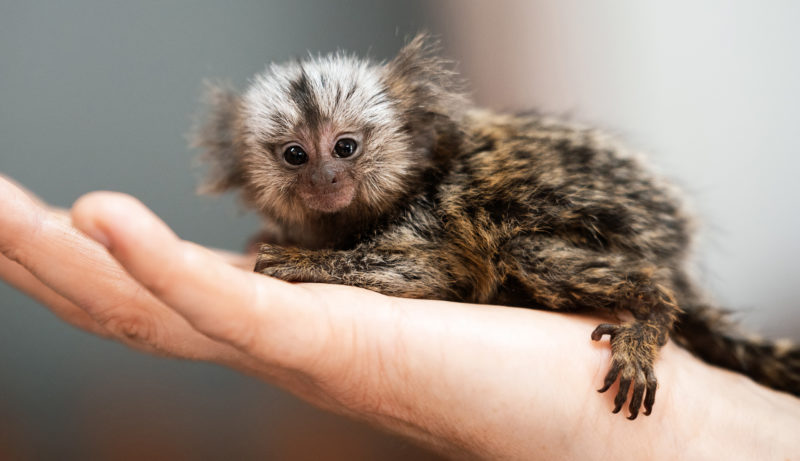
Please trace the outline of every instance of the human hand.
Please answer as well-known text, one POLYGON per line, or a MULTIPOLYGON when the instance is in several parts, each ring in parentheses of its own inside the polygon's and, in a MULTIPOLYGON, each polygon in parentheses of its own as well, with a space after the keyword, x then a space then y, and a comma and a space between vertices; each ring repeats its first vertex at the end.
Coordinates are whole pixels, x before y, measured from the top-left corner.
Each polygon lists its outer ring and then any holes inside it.
POLYGON ((800 452, 793 428, 800 427, 800 404, 795 398, 760 387, 743 377, 705 365, 674 345, 666 345, 656 366, 662 388, 653 415, 631 422, 610 413, 613 394, 597 394, 609 361, 608 345, 588 339, 598 319, 518 309, 392 298, 358 288, 315 284, 291 284, 250 272, 252 261, 245 257, 221 254, 181 240, 135 199, 115 193, 93 193, 78 201, 69 217, 46 206, 10 182, 0 179, 0 276, 42 302, 63 319, 80 328, 156 354, 221 363, 274 383, 321 407, 374 424, 454 456, 498 459, 607 458, 788 457, 800 452))

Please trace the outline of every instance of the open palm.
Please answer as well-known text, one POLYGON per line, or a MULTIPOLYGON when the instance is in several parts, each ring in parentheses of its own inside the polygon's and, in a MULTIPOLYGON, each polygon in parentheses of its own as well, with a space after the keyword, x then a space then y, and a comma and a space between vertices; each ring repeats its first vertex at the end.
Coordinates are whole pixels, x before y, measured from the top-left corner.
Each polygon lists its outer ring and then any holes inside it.
POLYGON ((671 344, 665 347, 657 366, 662 388, 653 416, 632 422, 611 413, 613 394, 598 394, 610 356, 607 343, 594 343, 588 338, 598 319, 519 309, 393 298, 358 288, 317 284, 291 284, 251 272, 253 258, 208 249, 179 239, 157 217, 132 197, 111 193, 92 193, 79 200, 69 214, 48 207, 13 182, 0 178, 0 277, 34 297, 72 325, 155 354, 216 362, 274 383, 323 408, 366 421, 451 455, 498 459, 609 458, 668 458, 704 455, 742 457, 752 448, 760 459, 768 447, 774 456, 800 453, 793 428, 800 427, 800 400, 761 387, 740 376, 708 366, 671 344), (691 439, 700 430, 703 440, 691 439))

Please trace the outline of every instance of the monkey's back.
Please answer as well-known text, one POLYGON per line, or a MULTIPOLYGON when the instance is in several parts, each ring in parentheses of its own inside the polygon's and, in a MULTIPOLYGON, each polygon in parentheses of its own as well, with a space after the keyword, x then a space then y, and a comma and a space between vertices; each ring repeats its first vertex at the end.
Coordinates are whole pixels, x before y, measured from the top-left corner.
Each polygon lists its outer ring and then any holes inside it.
MULTIPOLYGON (((574 251, 576 259, 588 253, 615 255, 627 261, 639 261, 674 271, 669 277, 683 279, 683 267, 691 235, 690 221, 671 187, 646 169, 639 158, 612 137, 602 132, 555 119, 533 115, 516 116, 477 111, 469 114, 464 147, 455 158, 437 191, 436 197, 442 218, 456 247, 456 253, 463 251, 469 266, 479 273, 492 274, 503 261, 503 255, 517 250, 515 246, 540 239, 563 241, 561 251, 574 251)), ((497 278, 505 278, 500 267, 497 278)))

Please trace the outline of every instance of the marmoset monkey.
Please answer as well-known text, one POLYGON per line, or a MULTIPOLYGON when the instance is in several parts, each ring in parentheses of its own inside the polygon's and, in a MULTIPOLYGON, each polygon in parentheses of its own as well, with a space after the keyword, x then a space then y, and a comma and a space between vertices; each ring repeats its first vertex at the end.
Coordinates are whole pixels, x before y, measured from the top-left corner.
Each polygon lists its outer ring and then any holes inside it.
POLYGON ((613 361, 600 393, 620 379, 613 412, 618 413, 630 395, 629 419, 652 412, 657 386, 652 364, 668 336, 708 362, 742 372, 768 386, 800 395, 800 349, 744 339, 725 319, 723 312, 707 302, 685 271, 692 224, 670 188, 645 170, 635 156, 605 133, 541 115, 504 115, 474 108, 463 92, 461 82, 424 33, 414 38, 389 63, 374 63, 341 53, 268 67, 241 95, 224 86, 209 87, 209 110, 194 139, 212 165, 208 185, 212 191, 240 188, 244 202, 264 215, 269 224, 258 253, 255 271, 290 281, 335 283, 362 287, 395 296, 485 303, 555 310, 629 313, 627 322, 599 325, 590 336, 594 341, 609 334, 613 361))

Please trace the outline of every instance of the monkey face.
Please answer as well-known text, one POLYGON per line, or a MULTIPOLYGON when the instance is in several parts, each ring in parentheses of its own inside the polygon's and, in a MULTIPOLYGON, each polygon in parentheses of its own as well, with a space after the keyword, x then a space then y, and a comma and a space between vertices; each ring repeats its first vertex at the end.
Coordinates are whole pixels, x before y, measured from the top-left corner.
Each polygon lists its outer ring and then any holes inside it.
POLYGON ((383 215, 400 204, 422 184, 422 174, 455 150, 446 138, 457 132, 462 110, 467 101, 447 64, 436 56, 424 35, 419 35, 401 50, 397 57, 388 63, 376 63, 340 53, 281 64, 273 64, 255 77, 243 95, 223 86, 209 86, 206 96, 210 109, 194 135, 194 145, 203 148, 211 169, 205 190, 218 192, 239 187, 246 203, 288 228, 306 229, 315 222, 337 223, 340 228, 355 227, 383 215))
POLYGON ((376 215, 394 203, 406 190, 409 176, 414 174, 424 153, 414 144, 383 79, 383 67, 339 55, 320 60, 271 66, 268 72, 257 77, 242 99, 244 150, 243 162, 247 185, 253 191, 258 205, 266 213, 287 221, 304 221, 328 214, 376 215))
POLYGON ((281 147, 282 158, 290 171, 297 175, 296 193, 307 209, 325 213, 335 213, 349 206, 355 197, 356 183, 354 177, 356 160, 363 151, 362 145, 363 137, 361 133, 338 133, 328 124, 317 136, 289 143, 281 147))

